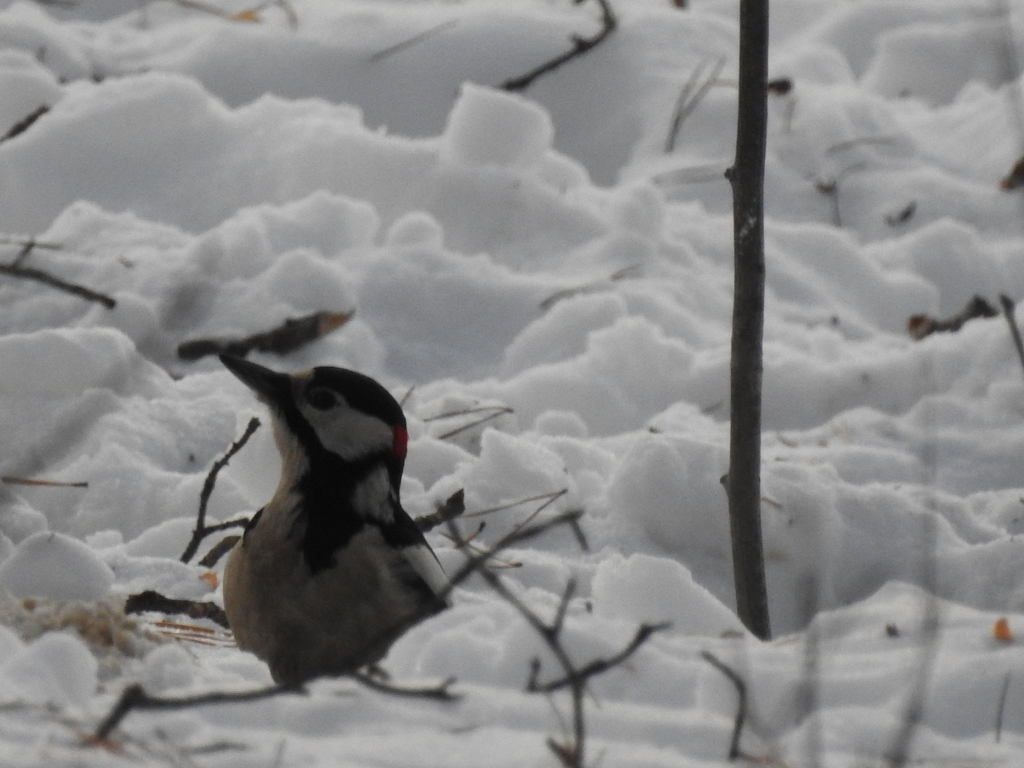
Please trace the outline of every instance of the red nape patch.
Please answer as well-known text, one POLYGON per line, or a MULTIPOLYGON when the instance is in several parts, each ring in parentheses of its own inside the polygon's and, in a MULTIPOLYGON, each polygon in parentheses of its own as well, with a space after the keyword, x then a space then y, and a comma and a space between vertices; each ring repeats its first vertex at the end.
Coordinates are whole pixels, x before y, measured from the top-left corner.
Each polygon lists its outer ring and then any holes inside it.
POLYGON ((409 438, 406 429, 396 425, 393 429, 393 454, 398 457, 402 458, 406 457, 408 448, 408 442, 409 438))

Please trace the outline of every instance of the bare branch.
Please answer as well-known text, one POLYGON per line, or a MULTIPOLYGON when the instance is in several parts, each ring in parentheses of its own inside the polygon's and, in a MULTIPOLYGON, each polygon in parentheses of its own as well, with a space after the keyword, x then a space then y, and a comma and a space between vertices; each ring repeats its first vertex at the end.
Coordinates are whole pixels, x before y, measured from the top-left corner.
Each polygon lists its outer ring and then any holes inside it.
POLYGON ((243 434, 229 449, 224 456, 217 460, 213 465, 205 480, 201 493, 196 525, 191 538, 181 557, 181 562, 188 563, 196 553, 203 539, 212 532, 240 525, 244 525, 246 521, 231 521, 213 526, 206 526, 206 513, 209 500, 215 485, 217 476, 221 470, 248 441, 261 423, 258 418, 253 417, 249 422, 243 434))
MULTIPOLYGON (((213 568, 219 561, 222 557, 230 551, 241 537, 238 535, 231 535, 224 538, 208 551, 206 555, 198 561, 198 565, 208 568, 213 568)), ((208 532, 216 528, 227 528, 229 525, 243 527, 248 524, 248 519, 240 519, 227 522, 207 529, 208 532)))
POLYGON ((594 36, 587 38, 574 34, 571 38, 573 46, 570 50, 554 58, 523 75, 506 81, 499 86, 504 90, 515 91, 523 91, 540 77, 555 70, 574 58, 581 56, 601 43, 617 26, 617 19, 611 6, 609 0, 596 0, 600 6, 602 27, 594 36))
POLYGON ((277 685, 248 691, 230 692, 219 691, 190 696, 174 697, 154 697, 147 694, 140 684, 133 684, 126 688, 107 716, 89 740, 91 743, 104 742, 110 734, 130 712, 137 710, 174 710, 209 704, 250 702, 271 697, 285 693, 305 693, 305 688, 299 687, 277 685))
POLYGON ((20 262, 27 253, 23 252, 13 264, 0 265, 0 274, 36 281, 65 292, 103 305, 109 309, 113 309, 116 305, 116 301, 111 297, 80 285, 69 282, 38 269, 21 266, 20 262))

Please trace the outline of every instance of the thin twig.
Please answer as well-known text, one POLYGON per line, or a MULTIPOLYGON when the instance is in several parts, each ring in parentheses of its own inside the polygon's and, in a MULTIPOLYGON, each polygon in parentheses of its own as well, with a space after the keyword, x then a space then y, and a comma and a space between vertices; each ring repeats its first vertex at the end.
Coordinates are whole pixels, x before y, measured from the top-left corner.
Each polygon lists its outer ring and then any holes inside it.
POLYGON ((709 75, 698 85, 709 59, 702 60, 694 70, 681 91, 676 104, 666 141, 664 150, 666 154, 672 153, 680 130, 683 123, 696 109, 716 82, 726 63, 726 57, 720 57, 714 65, 709 75))
POLYGON ((508 80, 501 84, 502 89, 512 91, 520 91, 524 90, 540 77, 555 70, 572 59, 582 55, 601 43, 617 26, 617 19, 611 6, 609 0, 597 0, 601 10, 601 20, 602 26, 596 35, 586 38, 575 34, 570 37, 573 47, 566 52, 554 58, 523 75, 508 80))
POLYGON ((23 478, 8 476, 2 476, 0 479, 3 483, 8 484, 31 486, 54 487, 77 488, 88 488, 88 481, 69 482, 23 478))
MULTIPOLYGON (((559 498, 569 492, 567 488, 559 492, 552 494, 550 498, 542 504, 515 527, 521 528, 526 526, 532 522, 542 511, 552 504, 559 498)), ((585 552, 587 548, 585 541, 579 539, 579 536, 577 535, 581 547, 585 552)))
POLYGON ((575 678, 587 679, 607 671, 621 664, 634 654, 654 633, 668 629, 671 625, 668 621, 656 624, 641 624, 632 639, 622 650, 610 657, 593 660, 572 673, 561 678, 541 683, 534 678, 528 690, 539 692, 552 692, 563 688, 572 686, 575 678))
POLYGON ((376 63, 408 48, 412 47, 437 34, 452 28, 458 25, 459 20, 454 18, 438 24, 384 49, 376 52, 369 57, 368 61, 371 63, 376 63))
POLYGON ((250 702, 271 697, 285 693, 306 693, 303 687, 277 685, 248 691, 230 692, 219 691, 190 696, 174 697, 155 697, 148 695, 140 684, 128 685, 113 708, 94 733, 90 741, 103 742, 129 713, 136 710, 169 710, 186 708, 210 704, 250 702))
POLYGON ((507 405, 502 407, 495 407, 492 413, 448 431, 438 436, 438 439, 444 440, 455 436, 463 432, 485 423, 505 414, 514 413, 513 409, 507 405))
POLYGON ((193 531, 192 537, 180 558, 181 562, 188 563, 196 553, 203 539, 212 532, 239 525, 240 521, 231 521, 212 526, 206 526, 205 522, 208 503, 216 482, 217 476, 221 470, 247 442, 260 425, 259 418, 253 417, 249 422, 242 436, 234 443, 224 455, 214 463, 205 480, 201 493, 196 525, 193 531))
POLYGON ((1002 684, 997 707, 995 729, 995 742, 999 743, 1001 739, 1001 734, 1006 701, 1012 674, 1009 670, 1005 676, 1002 684))
MULTIPOLYGON (((474 567, 472 571, 480 574, 491 588, 517 611, 543 640, 562 669, 563 677, 544 683, 539 682, 541 663, 536 657, 532 662, 526 688, 528 692, 550 693, 567 688, 571 694, 572 714, 572 733, 569 741, 561 743, 549 737, 546 744, 565 766, 579 768, 584 765, 586 733, 584 700, 590 678, 607 671, 625 662, 654 633, 668 625, 642 625, 627 647, 610 657, 595 659, 580 667, 574 663, 561 639, 568 608, 576 587, 575 580, 570 580, 566 585, 551 622, 547 623, 507 586, 498 575, 481 567, 474 567)), ((568 524, 575 527, 582 513, 574 510, 534 527, 520 526, 505 537, 499 545, 492 548, 491 553, 501 551, 509 542, 533 535, 555 525, 568 524)), ((453 537, 458 538, 458 530, 454 523, 449 523, 453 537)), ((478 556, 470 559, 467 563, 480 562, 478 556)))
POLYGON ((357 671, 351 675, 352 679, 364 686, 376 691, 393 695, 442 701, 450 701, 459 700, 460 696, 450 691, 451 686, 456 682, 456 678, 450 677, 434 685, 419 687, 404 686, 396 685, 364 671, 357 671))
POLYGON ((1005 294, 1000 294, 1000 301, 1003 309, 1003 313, 1009 325, 1011 334, 1022 366, 1024 366, 1024 345, 1019 328, 1015 321, 1015 304, 1013 300, 1005 294))
POLYGON ((747 690, 746 683, 738 673, 711 653, 707 651, 701 651, 701 657, 724 675, 733 685, 737 692, 738 698, 733 730, 730 742, 728 757, 730 761, 742 757, 747 757, 739 746, 743 727, 747 716, 747 690))
POLYGON ((116 305, 116 301, 111 297, 80 285, 69 282, 38 269, 21 266, 18 262, 7 265, 0 265, 0 274, 36 281, 57 289, 103 305, 109 309, 113 309, 116 305))
POLYGON ((512 412, 512 409, 506 405, 482 405, 462 408, 423 418, 423 423, 441 420, 458 416, 480 413, 490 413, 496 411, 500 413, 512 412))
POLYGON ((557 491, 544 493, 495 506, 475 511, 465 515, 466 518, 471 518, 483 516, 488 514, 513 508, 530 502, 544 500, 545 504, 541 508, 541 510, 555 500, 568 492, 568 487, 557 491))
POLYGON ((637 263, 629 265, 611 274, 607 279, 559 290, 551 294, 541 301, 539 305, 541 310, 546 311, 560 301, 578 295, 604 290, 612 287, 611 283, 631 278, 638 277, 642 272, 643 266, 637 263))

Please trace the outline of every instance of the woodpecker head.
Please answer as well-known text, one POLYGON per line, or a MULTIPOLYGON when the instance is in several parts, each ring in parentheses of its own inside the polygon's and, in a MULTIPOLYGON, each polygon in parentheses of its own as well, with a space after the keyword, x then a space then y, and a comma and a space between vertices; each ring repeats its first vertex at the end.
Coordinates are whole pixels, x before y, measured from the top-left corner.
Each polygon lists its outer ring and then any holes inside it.
POLYGON ((293 474, 302 475, 317 465, 322 475, 326 464, 341 483, 349 475, 363 475, 382 464, 386 468, 392 490, 397 497, 408 441, 405 417, 399 404, 384 387, 366 375, 350 370, 333 367, 319 367, 291 375, 277 372, 238 357, 221 355, 222 363, 269 407, 274 420, 275 434, 285 462, 306 463, 305 467, 290 468, 293 474))

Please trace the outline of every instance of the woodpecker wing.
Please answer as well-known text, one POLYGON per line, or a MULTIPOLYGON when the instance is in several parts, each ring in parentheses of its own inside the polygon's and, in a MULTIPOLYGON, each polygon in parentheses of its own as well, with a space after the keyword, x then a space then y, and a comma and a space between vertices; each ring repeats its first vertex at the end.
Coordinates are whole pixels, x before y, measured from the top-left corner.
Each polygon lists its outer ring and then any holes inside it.
POLYGON ((417 574, 430 588, 435 596, 440 596, 448 587, 448 581, 435 554, 426 542, 422 544, 416 544, 402 548, 402 553, 417 574))
POLYGON ((381 527, 385 540, 402 554, 415 575, 426 585, 434 596, 440 596, 449 588, 449 582, 436 556, 426 540, 422 532, 396 499, 392 499, 393 519, 381 527))

